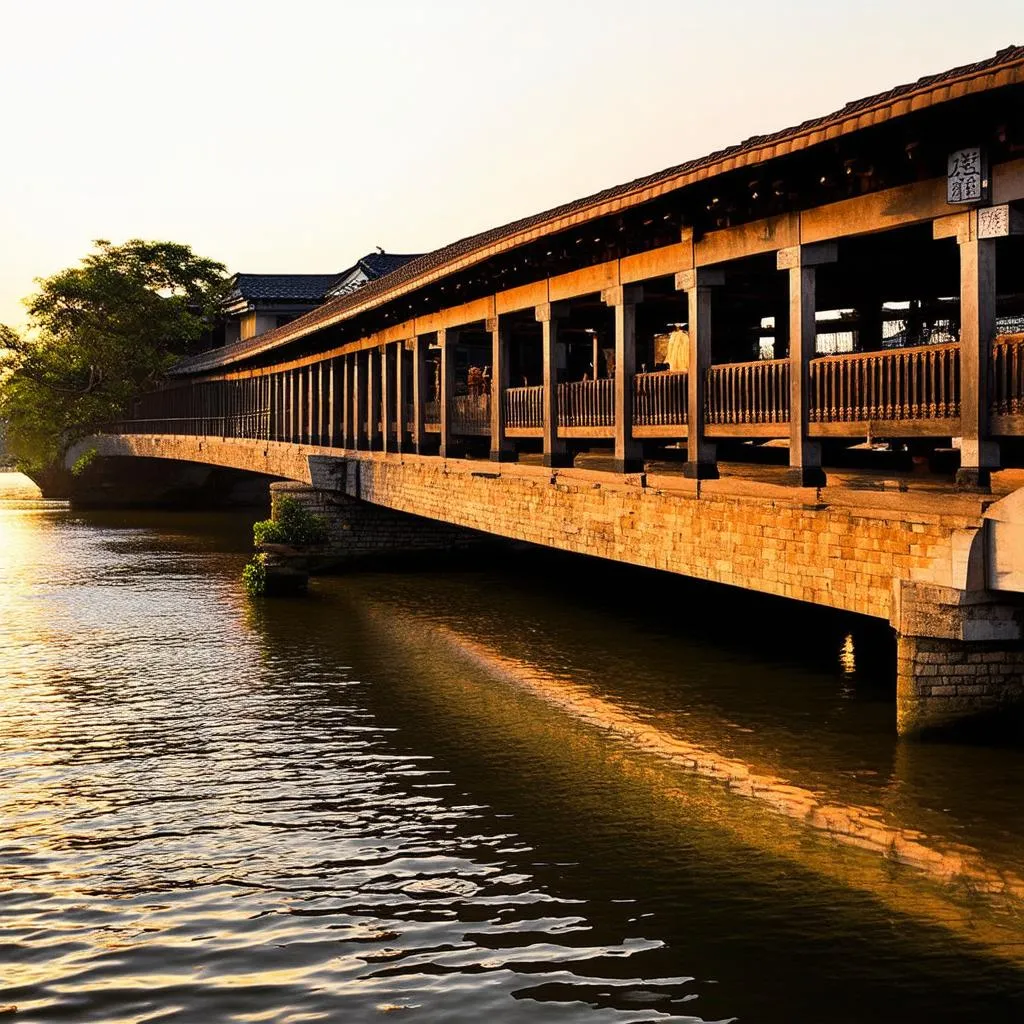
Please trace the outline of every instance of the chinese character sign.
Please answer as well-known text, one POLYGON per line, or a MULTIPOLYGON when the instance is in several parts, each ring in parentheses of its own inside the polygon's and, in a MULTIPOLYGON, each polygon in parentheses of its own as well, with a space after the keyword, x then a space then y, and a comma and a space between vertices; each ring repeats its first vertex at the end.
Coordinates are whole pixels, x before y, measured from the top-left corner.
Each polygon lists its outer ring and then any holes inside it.
POLYGON ((984 154, 979 146, 954 151, 948 156, 947 173, 947 202, 952 204, 978 202, 985 199, 988 185, 984 154))

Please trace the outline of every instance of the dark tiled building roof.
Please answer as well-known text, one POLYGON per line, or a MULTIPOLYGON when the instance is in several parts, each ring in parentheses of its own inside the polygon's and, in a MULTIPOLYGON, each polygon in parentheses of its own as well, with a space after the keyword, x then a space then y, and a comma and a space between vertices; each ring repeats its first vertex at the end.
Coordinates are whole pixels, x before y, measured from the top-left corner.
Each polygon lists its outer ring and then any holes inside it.
POLYGON ((337 275, 331 274, 261 274, 239 273, 234 276, 232 292, 228 296, 228 301, 240 299, 261 302, 285 301, 294 302, 321 302, 327 290, 337 275))
POLYGON ((568 219, 585 219, 636 203, 726 171, 776 158, 917 110, 986 89, 1024 81, 1024 46, 1010 46, 981 61, 930 75, 848 104, 835 112, 768 135, 753 136, 743 142, 568 203, 462 239, 420 257, 355 292, 330 301, 289 324, 253 339, 184 360, 172 372, 184 374, 200 372, 235 362, 295 340, 342 319, 350 311, 375 306, 497 251, 517 245, 525 233, 557 230, 568 219))
POLYGON ((422 254, 397 254, 378 251, 368 254, 358 261, 359 265, 371 280, 386 276, 396 271, 411 261, 420 258, 422 254))

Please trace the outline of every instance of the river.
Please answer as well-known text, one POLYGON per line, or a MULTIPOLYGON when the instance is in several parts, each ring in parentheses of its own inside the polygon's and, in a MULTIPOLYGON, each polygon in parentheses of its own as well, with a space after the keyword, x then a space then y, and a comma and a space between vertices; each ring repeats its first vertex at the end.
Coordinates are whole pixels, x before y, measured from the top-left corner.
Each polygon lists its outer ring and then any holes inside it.
POLYGON ((558 554, 488 558, 487 563, 317 579, 306 599, 250 602, 238 584, 249 541, 249 520, 236 514, 82 513, 37 500, 13 474, 0 478, 0 1021, 207 1022, 654 1022, 1006 1022, 1024 1019, 1024 812, 1019 745, 911 745, 895 740, 891 637, 881 624, 558 554))

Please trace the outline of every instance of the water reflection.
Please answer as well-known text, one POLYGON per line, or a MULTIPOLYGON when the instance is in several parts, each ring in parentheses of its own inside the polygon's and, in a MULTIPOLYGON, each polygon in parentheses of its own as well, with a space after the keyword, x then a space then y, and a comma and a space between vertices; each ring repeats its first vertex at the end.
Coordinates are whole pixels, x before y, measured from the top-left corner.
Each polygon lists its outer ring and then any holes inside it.
POLYGON ((994 792, 979 810, 970 793, 1016 765, 1009 752, 976 753, 959 788, 929 755, 909 761, 876 724, 892 712, 883 687, 855 678, 844 696, 834 667, 837 637, 829 632, 806 663, 719 644, 707 629, 696 639, 664 627, 649 607, 610 616, 601 599, 570 601, 551 584, 562 563, 551 562, 539 585, 534 570, 354 577, 321 583, 310 601, 249 605, 237 587, 248 524, 225 517, 102 516, 7 508, 9 536, 25 536, 0 562, 0 709, 0 1004, 18 1004, 17 1020, 362 1021, 389 1015, 420 1021, 862 1021, 865 1013, 906 1020, 992 1019, 1021 1000, 1015 923, 909 882, 883 857, 821 843, 755 800, 740 800, 715 778, 681 770, 650 741, 684 742, 848 803, 870 802, 905 825, 958 822, 983 856, 997 860, 1000 830, 1016 843, 1022 830, 994 792), (585 720, 584 706, 621 715, 631 734, 585 720), (896 871, 887 889, 877 866, 896 871))

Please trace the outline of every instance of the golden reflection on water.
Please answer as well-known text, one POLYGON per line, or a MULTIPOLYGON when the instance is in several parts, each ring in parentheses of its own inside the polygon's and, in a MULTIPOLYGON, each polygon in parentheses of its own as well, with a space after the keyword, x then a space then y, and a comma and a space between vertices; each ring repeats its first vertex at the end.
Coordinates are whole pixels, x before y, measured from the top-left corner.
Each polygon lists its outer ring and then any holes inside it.
POLYGON ((591 730, 586 734, 562 730, 560 743, 587 759, 599 756, 633 779, 656 783, 662 800, 677 804, 747 844, 795 862, 841 884, 869 893, 899 912, 937 924, 1015 964, 1024 964, 1024 877, 1015 866, 996 864, 968 845, 905 826, 881 808, 843 802, 841 795, 790 783, 781 767, 747 762, 658 727, 642 709, 628 709, 573 681, 571 673, 550 673, 523 657, 515 658, 424 614, 413 631, 405 629, 397 636, 399 622, 384 605, 365 601, 360 609, 386 645, 398 642, 415 651, 415 678, 429 679, 430 698, 458 706, 467 703, 472 689, 477 712, 482 693, 493 713, 515 715, 517 731, 540 728, 540 718, 521 702, 534 698, 591 730), (449 660, 437 657, 439 645, 488 677, 483 689, 469 672, 454 678, 437 668, 449 660), (521 698, 510 703, 507 692, 487 693, 497 677, 514 685, 521 698), (610 740, 619 753, 603 749, 610 740))

